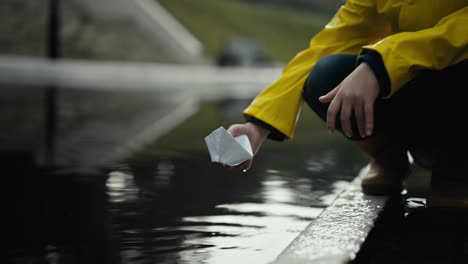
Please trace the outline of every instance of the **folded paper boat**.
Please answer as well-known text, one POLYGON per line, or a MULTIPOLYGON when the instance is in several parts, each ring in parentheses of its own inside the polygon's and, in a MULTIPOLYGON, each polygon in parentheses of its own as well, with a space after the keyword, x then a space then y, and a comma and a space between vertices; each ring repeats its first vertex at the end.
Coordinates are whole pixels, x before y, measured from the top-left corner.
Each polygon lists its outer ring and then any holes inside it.
POLYGON ((242 135, 237 137, 233 137, 224 127, 220 127, 215 130, 206 137, 205 136, 205 141, 207 145, 212 162, 215 162, 231 166, 237 165, 247 160, 252 159, 253 155, 251 145, 247 135, 242 135))

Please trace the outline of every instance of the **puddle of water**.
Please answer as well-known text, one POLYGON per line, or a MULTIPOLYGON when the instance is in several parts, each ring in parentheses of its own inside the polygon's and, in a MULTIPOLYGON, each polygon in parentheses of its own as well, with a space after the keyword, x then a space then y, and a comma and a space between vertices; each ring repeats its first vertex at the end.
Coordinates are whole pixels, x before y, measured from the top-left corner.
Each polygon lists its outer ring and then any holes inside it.
POLYGON ((230 100, 221 102, 207 102, 202 105, 199 113, 167 135, 137 152, 119 165, 109 174, 97 176, 77 174, 62 176, 41 175, 50 180, 46 190, 37 190, 32 187, 28 197, 45 197, 34 201, 29 200, 19 204, 23 209, 14 216, 24 219, 34 219, 28 229, 17 233, 13 232, 7 236, 14 239, 7 251, 11 263, 27 263, 32 259, 42 259, 53 263, 267 263, 273 260, 335 197, 358 172, 366 162, 351 145, 339 136, 328 137, 322 123, 305 110, 293 141, 280 143, 267 141, 249 171, 244 173, 211 163, 203 138, 220 125, 227 126, 234 122, 242 122, 237 115, 249 101, 230 100), (24 238, 31 237, 38 238, 26 243, 24 238), (39 214, 33 209, 39 204, 39 214))

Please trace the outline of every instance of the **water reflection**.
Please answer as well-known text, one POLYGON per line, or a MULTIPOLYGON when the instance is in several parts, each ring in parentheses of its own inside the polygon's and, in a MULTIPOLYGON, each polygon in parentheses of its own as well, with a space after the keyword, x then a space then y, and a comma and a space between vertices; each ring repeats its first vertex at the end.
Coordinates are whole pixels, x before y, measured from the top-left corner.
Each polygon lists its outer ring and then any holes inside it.
POLYGON ((0 263, 119 263, 119 253, 113 234, 108 199, 105 188, 106 174, 98 172, 74 172, 68 171, 58 172, 42 171, 33 167, 16 167, 6 166, 4 172, 8 172, 9 177, 3 178, 2 184, 9 187, 2 191, 4 196, 2 201, 4 233, 3 239, 8 242, 4 246, 5 252, 0 263))
MULTIPOLYGON (((322 134, 313 131, 320 123, 306 119, 297 129, 295 141, 290 143, 266 143, 251 170, 247 174, 210 163, 206 147, 202 139, 221 123, 232 123, 225 111, 219 111, 223 104, 205 103, 201 108, 200 112, 166 136, 160 139, 116 166, 110 172, 82 171, 39 172, 36 168, 26 171, 23 177, 18 177, 20 169, 11 170, 14 183, 5 186, 17 186, 8 194, 12 196, 1 200, 8 204, 3 208, 8 221, 8 241, 12 241, 8 247, 5 263, 240 263, 267 263, 272 260, 323 210, 357 173, 364 162, 353 147, 346 142, 327 137, 324 129, 322 134)), ((241 102, 229 106, 244 107, 241 102)))
POLYGON ((114 171, 109 173, 109 177, 106 183, 107 191, 109 198, 109 200, 113 203, 125 202, 129 202, 138 198, 139 191, 138 187, 134 183, 133 176, 131 173, 120 171, 114 171))
POLYGON ((218 165, 205 166, 197 160, 177 158, 162 157, 164 164, 170 164, 170 178, 151 176, 150 171, 160 171, 160 163, 155 156, 153 168, 148 169, 146 162, 132 164, 136 184, 141 193, 146 192, 152 195, 140 195, 138 200, 116 204, 115 216, 118 223, 133 223, 118 227, 125 242, 121 249, 124 263, 144 263, 149 260, 165 263, 193 263, 199 261, 203 263, 238 263, 242 261, 257 263, 267 263, 272 260, 328 205, 353 177, 353 166, 337 166, 346 159, 351 163, 361 161, 349 159, 351 150, 343 147, 331 154, 316 154, 326 160, 336 160, 332 162, 325 162, 323 171, 311 173, 307 161, 311 159, 309 155, 298 155, 282 158, 284 164, 272 166, 270 161, 276 156, 265 154, 256 160, 256 165, 247 173, 226 170, 218 165), (297 163, 302 163, 302 167, 295 167, 297 163))

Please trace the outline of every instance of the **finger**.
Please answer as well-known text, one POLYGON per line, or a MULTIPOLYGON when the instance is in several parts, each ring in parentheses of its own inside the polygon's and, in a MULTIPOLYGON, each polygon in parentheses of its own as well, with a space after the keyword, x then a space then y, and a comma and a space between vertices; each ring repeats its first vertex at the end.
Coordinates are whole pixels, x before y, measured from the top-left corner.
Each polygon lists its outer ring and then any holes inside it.
POLYGON ((242 171, 245 172, 250 169, 252 162, 252 160, 248 160, 244 162, 239 165, 238 164, 238 168, 242 171))
POLYGON ((351 126, 351 122, 350 119, 353 105, 348 102, 343 102, 341 108, 340 120, 342 129, 346 136, 351 137, 353 134, 351 126))
POLYGON ((242 135, 243 133, 242 125, 238 124, 234 124, 236 125, 231 125, 228 129, 227 131, 234 137, 242 135))
POLYGON ((356 105, 355 104, 354 110, 356 121, 359 132, 360 137, 362 138, 366 137, 366 127, 364 113, 363 106, 360 104, 356 105))
POLYGON ((319 96, 319 101, 322 103, 328 103, 332 101, 335 97, 339 89, 339 86, 338 86, 332 90, 328 93, 327 94, 320 97, 319 96))
POLYGON ((374 126, 374 111, 373 104, 365 104, 364 108, 365 116, 365 120, 366 134, 367 136, 371 136, 373 132, 374 126))
POLYGON ((326 121, 327 125, 327 129, 330 134, 332 134, 333 133, 335 129, 336 117, 338 112, 340 108, 340 103, 341 105, 339 98, 335 98, 331 103, 329 106, 327 113, 327 119, 326 121))

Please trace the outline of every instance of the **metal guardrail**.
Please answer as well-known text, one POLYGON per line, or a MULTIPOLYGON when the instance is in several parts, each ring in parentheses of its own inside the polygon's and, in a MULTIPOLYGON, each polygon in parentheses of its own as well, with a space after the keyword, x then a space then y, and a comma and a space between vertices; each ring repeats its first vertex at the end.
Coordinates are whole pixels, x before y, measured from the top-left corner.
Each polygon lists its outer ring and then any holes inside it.
POLYGON ((51 85, 66 89, 78 88, 108 90, 131 90, 174 91, 178 90, 193 93, 202 97, 216 97, 220 96, 249 97, 254 96, 280 76, 282 67, 250 68, 246 67, 238 68, 207 66, 185 65, 186 66, 142 63, 122 63, 67 60, 51 60, 37 59, 13 56, 0 56, 0 84, 27 85, 33 85, 46 86, 51 85))

